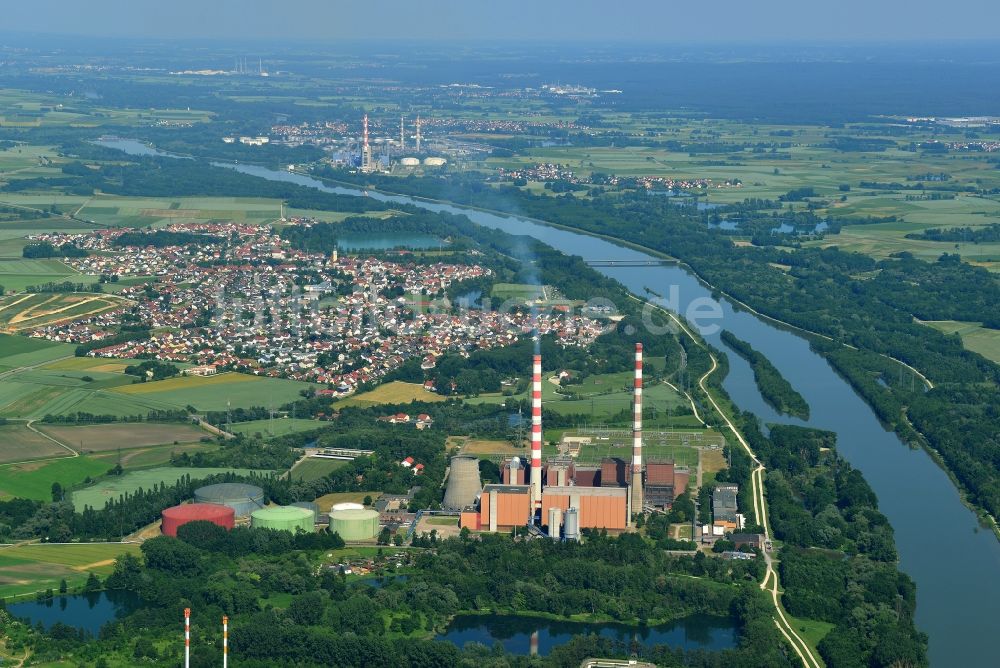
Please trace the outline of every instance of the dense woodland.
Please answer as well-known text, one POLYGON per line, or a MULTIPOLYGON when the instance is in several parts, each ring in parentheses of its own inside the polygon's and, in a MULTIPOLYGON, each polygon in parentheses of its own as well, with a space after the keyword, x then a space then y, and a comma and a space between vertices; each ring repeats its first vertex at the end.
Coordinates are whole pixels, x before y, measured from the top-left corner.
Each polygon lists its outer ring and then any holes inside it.
POLYGON ((749 362, 753 371, 755 380, 763 398, 773 407, 780 412, 807 420, 810 412, 808 403, 781 374, 778 370, 764 355, 752 348, 750 344, 740 339, 727 330, 723 330, 721 337, 722 341, 749 362))

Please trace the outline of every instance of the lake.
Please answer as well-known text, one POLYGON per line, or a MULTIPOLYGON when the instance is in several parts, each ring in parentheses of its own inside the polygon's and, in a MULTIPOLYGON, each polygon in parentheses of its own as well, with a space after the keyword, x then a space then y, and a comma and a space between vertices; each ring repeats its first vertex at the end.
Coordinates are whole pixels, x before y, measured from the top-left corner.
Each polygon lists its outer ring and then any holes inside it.
POLYGON ((657 626, 637 627, 612 623, 591 623, 553 620, 530 616, 506 615, 458 615, 449 625, 444 633, 438 635, 436 639, 451 642, 460 648, 471 641, 492 647, 499 641, 507 652, 519 655, 537 654, 548 655, 554 647, 566 643, 575 636, 594 634, 628 645, 635 643, 643 646, 668 645, 674 648, 716 650, 733 648, 739 640, 735 623, 731 619, 706 615, 693 615, 670 623, 657 626))
POLYGON ((44 601, 29 601, 7 605, 7 610, 12 616, 21 619, 28 619, 33 626, 40 623, 48 630, 57 622, 82 630, 91 635, 97 635, 102 626, 133 612, 141 606, 141 601, 135 593, 124 591, 103 591, 76 595, 60 596, 44 601))

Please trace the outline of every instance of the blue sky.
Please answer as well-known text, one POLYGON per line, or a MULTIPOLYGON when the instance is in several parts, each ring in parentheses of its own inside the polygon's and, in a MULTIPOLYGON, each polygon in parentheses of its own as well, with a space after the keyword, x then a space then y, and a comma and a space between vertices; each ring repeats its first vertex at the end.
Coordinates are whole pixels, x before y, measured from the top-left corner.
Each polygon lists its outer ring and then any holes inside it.
POLYGON ((247 38, 310 39, 379 38, 576 40, 641 41, 800 41, 972 39, 1000 39, 1000 0, 988 0, 786 0, 370 0, 363 2, 340 0, 33 0, 2 3, 0 31, 115 36, 243 39, 247 38))

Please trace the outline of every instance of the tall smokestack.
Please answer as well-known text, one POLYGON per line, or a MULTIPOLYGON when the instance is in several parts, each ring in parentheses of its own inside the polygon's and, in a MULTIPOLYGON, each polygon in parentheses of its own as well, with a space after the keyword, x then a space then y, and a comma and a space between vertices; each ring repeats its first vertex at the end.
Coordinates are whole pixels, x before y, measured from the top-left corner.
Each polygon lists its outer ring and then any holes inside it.
POLYGON ((416 151, 419 155, 421 148, 421 120, 418 114, 416 121, 416 151))
POLYGON ((228 664, 228 619, 227 615, 222 617, 223 629, 223 668, 227 668, 228 664))
POLYGON ((369 138, 368 117, 366 113, 363 118, 363 147, 368 149, 369 145, 369 138))
POLYGON ((189 607, 184 609, 185 631, 185 650, 184 655, 185 657, 184 662, 185 668, 190 668, 190 615, 191 611, 189 607))
POLYGON ((641 514, 643 506, 642 448, 642 343, 636 343, 635 352, 634 405, 632 470, 632 500, 631 511, 633 515, 641 514))
POLYGON ((530 490, 532 505, 532 512, 541 508, 541 498, 542 486, 541 482, 542 428, 541 408, 542 404, 541 393, 541 355, 537 354, 533 357, 532 380, 532 417, 530 490))
POLYGON ((405 151, 405 138, 404 121, 404 117, 401 116, 400 121, 400 148, 401 152, 405 151))

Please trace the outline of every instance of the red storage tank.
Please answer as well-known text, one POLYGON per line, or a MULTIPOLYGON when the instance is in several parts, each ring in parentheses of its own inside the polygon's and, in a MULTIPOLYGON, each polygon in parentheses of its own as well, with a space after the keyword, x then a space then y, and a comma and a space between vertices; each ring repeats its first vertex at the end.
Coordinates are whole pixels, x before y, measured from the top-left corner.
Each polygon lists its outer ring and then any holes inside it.
POLYGON ((202 520, 211 522, 228 530, 233 528, 235 523, 235 512, 233 508, 219 504, 193 503, 167 508, 162 513, 162 523, 161 530, 164 535, 176 537, 177 527, 192 521, 202 520))

